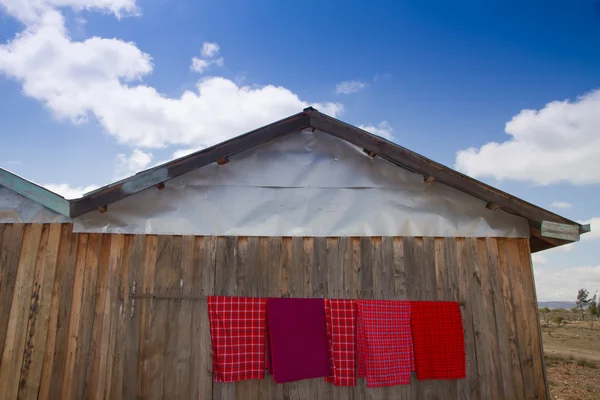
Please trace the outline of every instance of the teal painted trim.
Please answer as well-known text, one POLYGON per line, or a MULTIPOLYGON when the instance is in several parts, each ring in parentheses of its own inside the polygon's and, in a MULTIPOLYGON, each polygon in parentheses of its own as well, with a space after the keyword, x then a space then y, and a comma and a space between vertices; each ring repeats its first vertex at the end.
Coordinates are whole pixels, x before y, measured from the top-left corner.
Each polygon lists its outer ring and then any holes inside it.
POLYGON ((69 201, 59 195, 18 176, 4 169, 0 168, 0 184, 25 197, 40 204, 49 209, 65 216, 70 217, 69 212, 70 208, 69 201))
POLYGON ((560 239, 568 241, 580 241, 580 225, 571 225, 558 223, 547 221, 542 221, 541 226, 541 233, 542 237, 546 237, 560 239))

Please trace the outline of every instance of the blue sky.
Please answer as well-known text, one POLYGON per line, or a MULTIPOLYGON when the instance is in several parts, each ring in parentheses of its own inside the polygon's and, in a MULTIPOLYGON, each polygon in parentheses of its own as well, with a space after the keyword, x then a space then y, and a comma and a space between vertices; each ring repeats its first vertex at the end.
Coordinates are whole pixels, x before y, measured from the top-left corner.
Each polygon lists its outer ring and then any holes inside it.
MULTIPOLYGON (((391 138, 402 145, 534 203, 578 221, 600 220, 600 107, 600 4, 595 0, 504 2, 384 1, 359 2, 201 1, 67 0, 0 0, 0 111, 2 146, 0 166, 70 196, 294 113, 310 104, 343 120, 391 138)), ((592 291, 600 288, 600 261, 594 248, 600 243, 600 234, 590 234, 588 239, 565 249, 557 249, 534 257, 540 300, 574 299, 577 287, 584 285, 592 291)))

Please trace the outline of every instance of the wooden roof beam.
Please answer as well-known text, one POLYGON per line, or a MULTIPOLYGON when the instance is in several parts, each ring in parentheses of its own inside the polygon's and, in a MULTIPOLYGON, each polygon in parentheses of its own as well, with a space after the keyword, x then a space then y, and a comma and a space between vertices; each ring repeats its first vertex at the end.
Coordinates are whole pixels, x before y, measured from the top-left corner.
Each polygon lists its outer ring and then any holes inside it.
POLYGON ((490 210, 494 211, 502 207, 501 206, 501 205, 492 202, 488 202, 486 205, 486 208, 490 210))
POLYGON ((301 130, 310 127, 310 119, 306 111, 297 114, 218 144, 173 161, 158 166, 92 192, 80 199, 71 201, 69 216, 75 218, 103 206, 125 198, 141 191, 219 160, 269 142, 273 140, 301 130))
POLYGON ((363 130, 316 111, 308 111, 310 118, 310 125, 324 132, 362 148, 366 148, 374 152, 380 157, 409 170, 420 173, 425 176, 434 176, 437 181, 465 193, 490 203, 498 204, 503 210, 533 221, 541 221, 546 220, 562 223, 575 223, 558 215, 527 202, 436 162, 405 148, 380 137, 375 136, 363 130))

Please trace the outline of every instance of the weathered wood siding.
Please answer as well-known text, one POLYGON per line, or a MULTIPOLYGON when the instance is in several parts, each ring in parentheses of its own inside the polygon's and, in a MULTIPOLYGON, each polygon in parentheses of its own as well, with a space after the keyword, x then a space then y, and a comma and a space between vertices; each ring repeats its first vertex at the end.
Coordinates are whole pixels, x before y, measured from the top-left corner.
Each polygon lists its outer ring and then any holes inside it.
POLYGON ((0 224, 0 387, 2 399, 132 399, 136 398, 229 399, 504 399, 547 398, 528 239, 375 237, 352 238, 200 237, 93 234, 74 234, 70 224, 36 225, 0 224), (456 381, 418 381, 414 377, 412 385, 367 390, 362 379, 356 388, 338 388, 317 379, 276 386, 271 379, 230 384, 213 384, 211 373, 211 349, 205 295, 324 297, 433 300, 461 301, 467 341, 467 379, 456 381))

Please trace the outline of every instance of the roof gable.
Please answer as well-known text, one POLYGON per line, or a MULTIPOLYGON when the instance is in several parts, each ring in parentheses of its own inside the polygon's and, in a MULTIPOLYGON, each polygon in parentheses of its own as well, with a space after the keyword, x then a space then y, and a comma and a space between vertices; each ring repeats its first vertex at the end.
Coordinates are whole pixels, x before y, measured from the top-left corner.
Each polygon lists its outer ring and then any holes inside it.
POLYGON ((541 236, 541 223, 547 221, 578 226, 580 233, 588 232, 590 228, 548 211, 481 182, 380 137, 321 113, 310 107, 302 112, 208 148, 139 173, 133 176, 106 186, 87 194, 82 198, 68 201, 69 211, 64 210, 66 200, 42 188, 20 187, 20 183, 10 182, 15 177, 0 174, 0 183, 31 199, 37 201, 43 201, 45 206, 64 215, 75 218, 93 210, 102 209, 117 201, 154 186, 160 187, 167 181, 214 162, 226 163, 228 157, 306 128, 317 129, 364 149, 369 154, 380 157, 399 166, 422 175, 426 182, 439 182, 487 202, 490 209, 500 209, 525 218, 529 221, 532 236, 538 239, 532 239, 532 250, 538 251, 570 242, 541 236))

